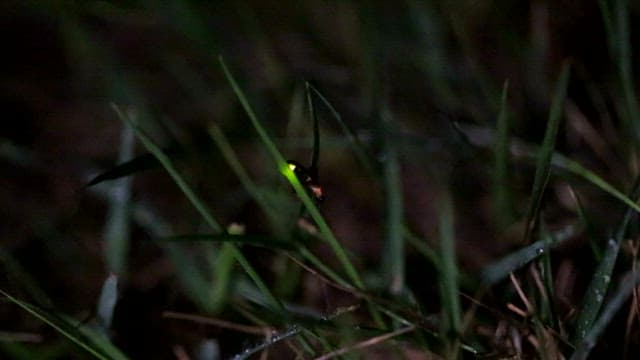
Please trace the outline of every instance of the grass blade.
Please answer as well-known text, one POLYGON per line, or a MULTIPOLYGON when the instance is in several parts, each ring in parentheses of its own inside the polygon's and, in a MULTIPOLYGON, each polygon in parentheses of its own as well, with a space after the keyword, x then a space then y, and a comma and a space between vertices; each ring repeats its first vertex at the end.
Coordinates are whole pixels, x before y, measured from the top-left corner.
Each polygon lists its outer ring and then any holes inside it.
MULTIPOLYGON (((608 240, 604 255, 600 262, 585 294, 583 302, 583 307, 578 317, 574 337, 574 342, 577 343, 583 341, 587 335, 600 311, 604 298, 608 291, 613 270, 620 248, 633 214, 633 210, 629 208, 624 215, 616 230, 615 235, 608 240)), ((640 177, 639 175, 631 192, 631 197, 636 198, 640 195, 640 177)))
POLYGON ((511 273, 519 269, 529 263, 554 247, 559 245, 571 238, 580 231, 576 225, 571 225, 545 238, 520 249, 485 267, 481 272, 480 276, 483 283, 488 286, 493 285, 507 277, 511 273))
MULTIPOLYGON (((610 195, 640 213, 640 206, 630 199, 622 192, 617 189, 602 178, 576 161, 554 151, 551 161, 552 165, 557 168, 573 174, 592 184, 604 192, 610 195)), ((473 145, 485 148, 492 146, 495 140, 495 135, 488 129, 468 126, 463 130, 467 135, 473 145)), ((534 159, 539 159, 540 148, 514 139, 512 140, 510 149, 511 155, 517 158, 534 159)))
POLYGON ((583 360, 587 358, 591 350, 596 344, 598 339, 603 333, 613 318, 630 297, 635 287, 640 285, 640 275, 630 271, 621 281, 618 289, 607 304, 599 318, 595 321, 585 335, 577 345, 576 350, 569 360, 583 360))
POLYGON ((97 307, 97 315, 98 325, 103 334, 108 334, 111 327, 114 312, 118 298, 118 278, 115 274, 111 274, 104 281, 97 307))
POLYGON ((332 115, 340 127, 343 133, 346 135, 357 158, 366 169, 370 175, 375 174, 373 157, 369 155, 366 148, 362 142, 361 142, 356 133, 349 125, 344 122, 340 114, 333 106, 325 96, 317 89, 313 85, 309 84, 310 89, 320 100, 332 115))
POLYGON ((439 236, 441 265, 439 270, 440 280, 440 292, 442 308, 442 320, 441 332, 447 344, 447 350, 448 358, 456 358, 459 346, 459 338, 461 327, 461 311, 460 300, 458 294, 459 289, 457 281, 458 275, 458 271, 456 259, 453 201, 448 193, 441 197, 438 203, 439 207, 438 216, 438 232, 439 236))
POLYGON ((351 262, 345 250, 333 234, 328 225, 292 170, 288 167, 284 158, 271 139, 253 111, 244 94, 235 80, 221 57, 220 56, 219 61, 224 72, 235 93, 262 141, 269 152, 275 161, 278 168, 292 186, 312 218, 316 223, 324 239, 332 249, 336 255, 350 279, 357 287, 362 289, 364 286, 357 271, 351 262))
MULTIPOLYGON (((79 334, 77 328, 62 318, 52 315, 37 307, 22 301, 14 297, 0 289, 0 294, 8 300, 18 306, 31 315, 37 318, 53 328, 59 333, 89 353, 96 358, 105 360, 110 359, 125 359, 127 358, 114 347, 110 346, 105 354, 105 349, 98 348, 98 344, 95 344, 85 338, 84 334, 79 334)), ((108 340, 103 340, 107 342, 108 340)))
MULTIPOLYGON (((122 276, 126 273, 126 265, 129 247, 130 229, 130 217, 129 210, 132 182, 132 178, 126 178, 116 181, 110 191, 109 204, 109 208, 103 235, 104 241, 106 246, 105 251, 105 258, 109 272, 122 276)), ((121 133, 121 142, 120 147, 119 162, 122 162, 132 157, 135 146, 135 139, 134 132, 128 124, 122 123, 123 127, 121 133)))
POLYGON ((569 77, 570 68, 568 64, 564 64, 555 91, 554 97, 552 102, 548 121, 544 139, 538 155, 534 180, 532 191, 532 198, 527 215, 525 235, 525 240, 528 240, 532 228, 532 224, 535 224, 548 180, 550 176, 550 172, 555 143, 560 123, 562 117, 569 77))
MULTIPOLYGON (((133 119, 121 111, 119 107, 113 105, 116 112, 122 120, 132 126, 137 136, 148 150, 157 158, 192 204, 198 211, 209 227, 218 232, 224 231, 217 221, 213 218, 212 213, 204 203, 199 199, 191 188, 182 177, 177 170, 168 156, 164 154, 160 147, 151 140, 142 130, 138 128, 133 119)), ((261 278, 238 249, 232 244, 228 244, 229 250, 241 265, 246 273, 253 281, 267 299, 270 305, 280 309, 283 307, 280 303, 274 296, 261 278)))

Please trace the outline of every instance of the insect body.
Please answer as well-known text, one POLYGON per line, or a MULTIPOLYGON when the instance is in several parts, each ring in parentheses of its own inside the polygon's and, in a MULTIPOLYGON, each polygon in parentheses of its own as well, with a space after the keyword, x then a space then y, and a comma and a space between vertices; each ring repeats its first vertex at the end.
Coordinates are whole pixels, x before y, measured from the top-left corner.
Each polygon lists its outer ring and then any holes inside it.
POLYGON ((317 177, 312 174, 309 170, 299 163, 290 159, 287 163, 290 169, 293 171, 297 178, 316 202, 322 202, 324 199, 324 195, 322 187, 318 184, 317 177))

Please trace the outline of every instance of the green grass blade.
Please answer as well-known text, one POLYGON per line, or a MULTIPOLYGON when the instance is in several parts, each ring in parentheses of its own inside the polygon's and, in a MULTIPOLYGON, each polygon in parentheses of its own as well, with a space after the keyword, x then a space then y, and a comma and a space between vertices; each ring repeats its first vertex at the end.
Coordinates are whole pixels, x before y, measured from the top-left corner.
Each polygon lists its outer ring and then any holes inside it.
POLYGON ((640 284, 640 275, 631 272, 624 276, 617 290, 605 307, 599 317, 585 334, 579 343, 576 344, 576 350, 569 360, 586 360, 590 352, 606 329, 613 318, 627 301, 636 287, 640 284))
POLYGON ((564 64, 555 90, 543 143, 538 154, 531 201, 528 211, 527 216, 525 236, 527 240, 532 229, 532 223, 535 223, 550 174, 551 164, 558 130, 562 117, 568 84, 570 68, 568 64, 564 64))
MULTIPOLYGON (((212 213, 205 204, 201 201, 179 173, 168 156, 164 154, 160 147, 147 136, 142 130, 138 128, 134 121, 121 111, 118 106, 113 105, 114 109, 122 120, 132 126, 137 136, 146 148, 157 158, 192 204, 198 211, 209 227, 218 232, 223 232, 222 228, 212 215, 212 213)), ((259 276, 237 248, 230 244, 233 255, 256 285, 263 293, 271 305, 277 308, 281 308, 281 304, 273 295, 260 276, 259 276)))
POLYGON ((93 344, 88 341, 83 334, 78 334, 78 330, 73 326, 62 318, 54 316, 35 306, 22 301, 14 297, 2 290, 0 290, 0 295, 4 296, 6 299, 18 306, 31 315, 37 318, 53 328, 59 333, 76 344, 96 358, 105 360, 110 359, 125 359, 127 358, 114 347, 110 347, 108 353, 103 352, 106 349, 99 349, 97 344, 93 344))
MULTIPOLYGON (((209 127, 209 133, 236 175, 247 190, 257 202, 267 216, 271 218, 272 223, 276 224, 276 230, 283 228, 280 224, 282 223, 281 217, 273 211, 273 207, 265 196, 263 192, 259 191, 257 186, 247 173, 224 134, 218 126, 214 124, 209 127)), ((265 247, 278 248, 285 250, 296 250, 308 261, 323 273, 338 284, 347 288, 353 288, 349 283, 327 266, 305 247, 300 247, 289 242, 285 242, 278 240, 280 242, 275 244, 271 242, 265 247)))
POLYGON ((448 193, 438 201, 438 221, 439 247, 441 263, 439 270, 440 281, 442 312, 442 319, 443 318, 441 330, 443 337, 448 345, 447 351, 451 359, 455 358, 458 351, 459 343, 458 337, 461 333, 461 309, 459 295, 458 280, 458 270, 456 260, 456 252, 453 201, 448 193))
POLYGON ((243 108, 249 117, 252 124, 268 151, 275 161, 278 168, 292 186, 312 218, 318 227, 320 232, 334 252, 350 279, 359 288, 365 287, 357 271, 351 262, 345 250, 333 234, 328 225, 311 199, 293 172, 288 166, 284 158, 271 139, 253 111, 244 94, 235 80, 221 57, 220 56, 219 61, 227 79, 231 85, 243 108))
MULTIPOLYGON (((633 214, 633 210, 629 208, 624 215, 616 230, 615 235, 608 240, 604 255, 598 266, 584 297, 583 306, 577 320, 574 336, 574 344, 583 341, 593 324, 600 311, 605 296, 609 288, 612 274, 620 249, 633 214)), ((640 177, 638 177, 631 192, 632 198, 637 198, 640 194, 640 177)))
POLYGON ((577 162, 560 154, 555 154, 553 160, 553 165, 573 173, 581 177, 612 196, 631 208, 640 214, 640 206, 623 193, 594 173, 577 162))
MULTIPOLYGON (((578 176, 608 194, 640 213, 640 206, 630 199, 624 194, 592 171, 586 168, 576 161, 555 151, 552 156, 552 164, 555 168, 560 169, 578 176)), ((486 148, 491 146, 495 140, 495 135, 486 129, 475 127, 469 127, 464 131, 468 138, 472 139, 471 143, 476 146, 486 148), (476 131, 483 136, 469 136, 469 131, 473 132, 476 131)), ((517 158, 534 159, 539 159, 540 148, 536 146, 519 141, 513 140, 511 146, 511 155, 517 158)))
POLYGON ((209 227, 214 231, 221 232, 223 229, 219 223, 213 218, 212 213, 206 204, 205 205, 186 182, 173 164, 173 162, 154 141, 139 128, 134 118, 131 118, 129 114, 125 114, 116 104, 111 105, 122 121, 132 127, 136 135, 142 143, 158 160, 167 171, 171 177, 192 204, 198 211, 209 227))
POLYGON ((519 269, 529 263, 554 247, 573 237, 580 229, 574 225, 570 225, 550 236, 529 245, 516 251, 485 267, 481 272, 480 276, 483 283, 487 286, 493 285, 507 277, 511 273, 519 269))
POLYGON ((256 185, 247 172, 242 163, 234 151, 231 145, 219 126, 213 124, 208 127, 209 134, 222 154, 226 161, 240 181, 242 185, 246 190, 254 199, 261 208, 273 226, 273 228, 279 236, 285 237, 287 234, 282 230, 289 228, 287 222, 289 221, 287 216, 283 216, 282 212, 278 210, 283 206, 279 206, 275 201, 270 201, 270 197, 256 185))
POLYGON ((509 190, 509 144, 510 140, 509 135, 509 121, 507 100, 508 88, 508 81, 505 81, 503 88, 501 99, 500 108, 497 121, 497 135, 494 147, 495 169, 493 175, 493 196, 494 200, 496 221, 498 228, 502 229, 509 225, 513 220, 514 216, 513 209, 511 202, 511 194, 509 190))

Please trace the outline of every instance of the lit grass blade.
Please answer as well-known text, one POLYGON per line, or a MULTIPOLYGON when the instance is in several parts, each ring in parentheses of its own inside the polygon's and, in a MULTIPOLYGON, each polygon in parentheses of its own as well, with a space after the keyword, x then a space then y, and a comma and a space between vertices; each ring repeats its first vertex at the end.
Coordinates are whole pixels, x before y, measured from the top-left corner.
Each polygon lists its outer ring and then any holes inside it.
POLYGON ((505 81, 503 88, 501 99, 500 108, 497 120, 497 124, 496 141, 494 145, 494 149, 495 167, 493 179, 493 194, 497 224, 499 228, 504 228, 513 221, 513 208, 511 202, 511 197, 508 178, 509 166, 509 121, 507 100, 508 88, 508 81, 505 81))
POLYGON ((111 345, 107 339, 103 336, 96 333, 91 334, 92 339, 88 339, 86 334, 81 333, 77 328, 62 317, 49 313, 35 306, 17 299, 1 289, 0 294, 8 300, 16 305, 31 315, 47 324, 59 333, 83 349, 96 358, 105 360, 112 359, 127 359, 127 357, 116 348, 111 345), (94 340, 99 340, 97 344, 94 340))
MULTIPOLYGON (((136 135, 147 149, 157 158, 192 204, 194 206, 210 228, 217 232, 223 232, 222 228, 212 215, 212 213, 204 203, 199 199, 195 193, 179 173, 168 156, 164 154, 160 147, 151 140, 142 130, 138 128, 134 121, 121 111, 120 108, 114 105, 114 108, 120 118, 134 129, 136 135)), ((240 264, 249 277, 253 280, 255 284, 269 301, 270 305, 281 309, 281 304, 273 295, 262 279, 244 257, 240 251, 232 244, 227 244, 231 247, 229 250, 240 264)))
POLYGON ((441 261, 439 271, 440 293, 443 319, 441 328, 441 332, 447 346, 447 352, 450 358, 456 358, 459 348, 460 343, 458 337, 461 333, 461 308, 459 296, 458 279, 458 270, 456 260, 453 200, 448 193, 439 199, 438 218, 439 247, 441 261))
MULTIPOLYGON (((620 249, 633 214, 633 209, 627 209, 613 236, 607 241, 607 245, 603 256, 600 262, 585 294, 583 302, 583 306, 579 314, 574 335, 574 344, 583 341, 587 335, 600 311, 604 299, 609 289, 612 274, 620 249)), ((640 177, 638 177, 631 192, 631 198, 637 198, 640 194, 640 177)))
POLYGON ((619 312, 622 307, 630 298, 633 291, 640 283, 640 275, 630 272, 624 276, 617 290, 604 308, 601 314, 584 335, 580 342, 576 343, 576 350, 569 360, 583 360, 587 359, 592 349, 596 344, 598 340, 612 320, 619 312))
POLYGON ((351 281, 359 288, 365 287, 357 271, 351 262, 346 252, 332 232, 316 206, 292 170, 287 165, 286 161, 269 136, 257 117, 247 100, 244 94, 228 69, 222 58, 218 58, 225 74, 234 91, 251 122, 268 151, 273 158, 278 168, 292 186, 304 205, 306 209, 318 227, 320 232, 325 240, 333 250, 351 281))
POLYGON ((570 68, 568 64, 564 64, 555 91, 554 97, 551 106, 547 127, 542 145, 538 154, 531 201, 528 211, 527 216, 525 235, 525 239, 528 239, 532 226, 536 221, 542 200, 550 175, 553 154, 557 135, 563 112, 565 98, 568 85, 570 68))
POLYGON ((558 246, 578 233, 579 227, 574 225, 570 225, 565 228, 527 246, 510 254, 499 260, 485 267, 481 272, 480 276, 483 283, 488 286, 493 285, 509 276, 509 274, 521 268, 548 251, 554 247, 558 246))

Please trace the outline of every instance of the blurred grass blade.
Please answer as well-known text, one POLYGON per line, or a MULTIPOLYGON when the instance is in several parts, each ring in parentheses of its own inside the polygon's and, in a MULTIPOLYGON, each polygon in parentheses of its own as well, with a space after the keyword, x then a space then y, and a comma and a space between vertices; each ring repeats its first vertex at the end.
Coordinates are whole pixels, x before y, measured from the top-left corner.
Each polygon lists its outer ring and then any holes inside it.
POLYGON ((507 100, 508 88, 509 82, 505 81, 502 92, 499 114, 498 113, 496 139, 494 146, 495 170, 493 174, 493 196, 495 207, 496 222, 499 228, 502 229, 509 225, 514 219, 513 208, 511 202, 511 194, 509 184, 509 144, 510 140, 509 133, 509 121, 507 100))
POLYGON ((559 126, 562 118, 569 78, 570 68, 569 64, 564 64, 555 90, 543 143, 538 154, 531 201, 527 214, 525 234, 525 240, 528 241, 533 225, 536 221, 542 200, 550 174, 553 153, 559 126))
POLYGON ((295 250, 297 247, 290 242, 284 241, 275 237, 267 235, 241 234, 236 235, 227 233, 222 233, 218 234, 202 234, 180 235, 158 239, 162 241, 189 242, 226 242, 251 245, 272 249, 291 250, 295 250))
MULTIPOLYGON (((109 272, 123 276, 126 272, 126 265, 129 247, 130 233, 130 217, 129 210, 132 182, 132 178, 126 178, 117 180, 110 189, 109 204, 109 208, 104 229, 103 236, 105 244, 105 250, 104 254, 109 272)), ((122 123, 120 150, 118 162, 122 162, 132 157, 134 152, 135 144, 135 137, 132 129, 127 123, 122 123)))
POLYGON ((10 295, 1 289, 0 294, 8 300, 18 306, 31 315, 37 318, 53 328, 59 333, 76 344, 96 358, 105 360, 110 359, 127 359, 122 353, 113 346, 100 346, 87 339, 85 335, 79 332, 77 328, 63 318, 51 314, 35 306, 22 301, 10 295))
POLYGON ((620 282, 617 290, 606 305, 598 319, 591 326, 578 343, 575 343, 576 349, 569 360, 584 360, 588 358, 590 352, 615 316, 619 314, 619 311, 631 296, 633 291, 640 283, 640 275, 632 271, 624 276, 620 282))
POLYGON ((438 232, 439 236, 441 265, 439 269, 440 294, 442 307, 442 320, 441 332, 444 340, 447 345, 447 352, 450 358, 455 358, 458 351, 461 326, 461 311, 460 300, 458 294, 459 289, 457 280, 458 276, 458 270, 456 260, 456 249, 454 219, 453 201, 447 191, 438 201, 438 232))
MULTIPOLYGON (((634 211, 628 207, 616 230, 615 235, 608 240, 604 255, 598 266, 594 275, 584 296, 583 306, 579 314, 573 339, 575 343, 583 341, 593 324, 600 311, 604 298, 608 291, 614 266, 616 262, 618 254, 634 211)), ((640 176, 638 176, 634 185, 630 193, 632 198, 637 199, 640 195, 640 176)))
POLYGON ((209 134, 232 170, 238 178, 245 189, 253 198, 261 208, 273 226, 272 227, 279 236, 285 237, 288 233, 282 229, 288 229, 288 217, 283 215, 280 210, 280 206, 273 201, 269 201, 269 198, 265 192, 261 190, 251 178, 245 169, 241 161, 237 156, 228 140, 220 128, 215 124, 211 124, 208 129, 209 134))
POLYGON ((139 128, 135 118, 131 113, 124 114, 118 105, 112 104, 114 110, 122 121, 132 127, 136 135, 147 149, 154 155, 167 171, 171 177, 176 183, 181 190, 203 218, 208 226, 215 231, 220 232, 223 230, 219 223, 213 218, 212 213, 208 208, 193 191, 180 174, 173 164, 172 160, 166 155, 158 145, 139 128))
MULTIPOLYGON (((592 171, 586 168, 579 163, 557 152, 553 152, 551 164, 557 168, 576 175, 590 183, 640 213, 640 206, 630 199, 624 194, 592 171)), ((491 147, 495 140, 495 134, 489 129, 481 127, 470 126, 466 126, 463 130, 467 135, 473 145, 484 148, 491 147)), ((540 148, 534 145, 525 143, 516 139, 512 139, 510 150, 512 156, 516 158, 535 159, 539 159, 540 148)))
POLYGON ((600 0, 599 2, 605 28, 610 53, 612 60, 616 65, 616 69, 618 73, 618 81, 624 103, 624 107, 621 111, 625 129, 630 133, 633 140, 632 144, 637 148, 640 137, 640 106, 635 93, 632 52, 631 31, 629 24, 630 15, 629 11, 630 7, 628 0, 614 0, 610 1, 600 0))
MULTIPOLYGON (((181 176, 167 155, 163 153, 160 147, 156 144, 140 129, 137 126, 134 119, 123 113, 118 106, 113 105, 115 111, 122 120, 132 126, 137 136, 148 150, 154 154, 192 204, 198 211, 209 227, 215 231, 220 232, 224 231, 217 221, 213 218, 212 213, 181 176)), ((281 304, 274 296, 261 278, 238 249, 233 244, 229 244, 230 250, 235 258, 240 263, 244 270, 268 300, 271 306, 277 308, 281 308, 281 304)))
POLYGON ((106 335, 109 334, 113 318, 115 308, 118 298, 118 277, 114 274, 110 274, 105 280, 101 291, 97 307, 97 317, 99 329, 106 335))
POLYGON ((520 249, 485 267, 481 272, 481 279, 484 285, 490 286, 495 284, 505 278, 511 273, 517 270, 556 246, 571 238, 578 233, 578 226, 571 225, 545 238, 520 249))
POLYGON ((391 129, 393 129, 395 124, 391 123, 390 114, 385 110, 382 121, 383 130, 385 134, 385 145, 384 178, 386 201, 386 233, 384 246, 382 256, 384 266, 383 273, 387 278, 387 284, 389 292, 394 295, 400 294, 405 288, 405 248, 403 232, 403 200, 401 174, 401 170, 398 152, 396 147, 389 135, 391 129))
POLYGON ((599 244, 593 224, 590 220, 578 195, 571 186, 569 188, 570 193, 575 202, 578 215, 579 218, 583 224, 589 241, 594 258, 598 264, 601 260, 603 255, 599 244))
POLYGON ((244 94, 228 69, 221 56, 219 61, 224 72, 235 93, 262 141, 272 157, 281 173, 283 174, 292 186, 312 218, 316 223, 324 239, 333 250, 348 276, 357 287, 362 289, 364 286, 357 271, 351 262, 346 252, 334 235, 312 200, 293 172, 288 166, 284 158, 275 145, 258 119, 247 100, 244 94))

